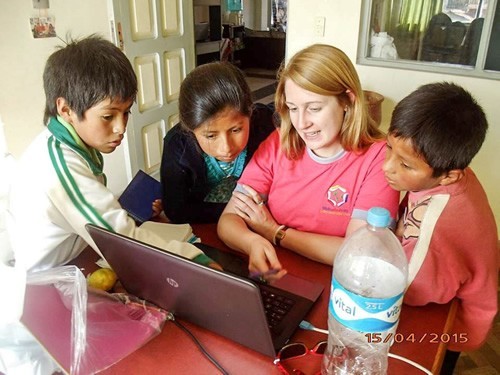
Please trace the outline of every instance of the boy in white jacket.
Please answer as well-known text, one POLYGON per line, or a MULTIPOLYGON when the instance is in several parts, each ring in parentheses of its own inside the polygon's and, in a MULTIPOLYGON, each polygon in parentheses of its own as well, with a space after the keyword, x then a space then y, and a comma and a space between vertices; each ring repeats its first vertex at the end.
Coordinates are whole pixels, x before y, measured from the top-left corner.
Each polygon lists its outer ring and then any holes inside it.
POLYGON ((124 54, 110 42, 93 35, 78 41, 72 41, 51 55, 47 61, 43 76, 46 99, 44 122, 47 127, 33 142, 19 161, 11 189, 10 212, 13 219, 9 230, 17 263, 27 270, 37 270, 62 265, 74 259, 88 244, 99 253, 98 249, 85 229, 85 224, 91 223, 184 256, 203 264, 211 264, 212 260, 190 243, 170 240, 161 235, 161 223, 148 223, 148 228, 138 227, 122 208, 113 194, 106 186, 106 177, 103 172, 103 161, 101 153, 111 153, 118 147, 123 139, 131 107, 136 98, 137 82, 132 66, 124 54))

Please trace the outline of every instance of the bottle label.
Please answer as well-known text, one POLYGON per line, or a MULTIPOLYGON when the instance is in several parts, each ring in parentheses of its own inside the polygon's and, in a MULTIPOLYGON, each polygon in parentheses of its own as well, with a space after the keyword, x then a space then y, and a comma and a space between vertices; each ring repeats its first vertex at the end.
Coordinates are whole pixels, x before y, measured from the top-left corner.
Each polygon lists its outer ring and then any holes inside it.
POLYGON ((393 297, 385 298, 372 298, 359 295, 351 292, 346 289, 333 277, 330 299, 329 309, 337 321, 349 328, 361 332, 383 332, 389 330, 398 322, 404 293, 401 293, 393 297))

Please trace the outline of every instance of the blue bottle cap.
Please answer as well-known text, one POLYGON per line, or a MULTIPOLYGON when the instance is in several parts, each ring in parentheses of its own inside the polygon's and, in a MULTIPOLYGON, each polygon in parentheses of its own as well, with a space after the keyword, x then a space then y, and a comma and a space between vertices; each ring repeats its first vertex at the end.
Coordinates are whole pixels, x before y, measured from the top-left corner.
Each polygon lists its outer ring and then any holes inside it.
POLYGON ((388 227, 390 223, 391 219, 389 211, 387 209, 380 207, 373 207, 368 211, 367 220, 368 224, 372 225, 376 227, 388 227))

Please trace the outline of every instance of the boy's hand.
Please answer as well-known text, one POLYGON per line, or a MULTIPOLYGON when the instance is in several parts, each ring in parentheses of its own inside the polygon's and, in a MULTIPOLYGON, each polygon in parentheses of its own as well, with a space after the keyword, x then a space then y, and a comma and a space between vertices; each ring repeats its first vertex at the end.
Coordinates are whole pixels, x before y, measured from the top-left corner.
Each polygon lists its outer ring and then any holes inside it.
POLYGON ((120 280, 117 280, 117 281, 113 287, 112 290, 113 293, 123 293, 127 294, 128 293, 121 283, 120 280))
POLYGON ((162 200, 160 199, 156 199, 152 204, 152 209, 153 213, 152 217, 154 218, 158 216, 162 213, 163 209, 162 200))
POLYGON ((403 237, 404 233, 404 218, 400 218, 397 224, 395 232, 395 235, 400 239, 403 237))
POLYGON ((207 265, 211 268, 218 270, 223 271, 223 270, 222 266, 215 262, 211 262, 207 265))

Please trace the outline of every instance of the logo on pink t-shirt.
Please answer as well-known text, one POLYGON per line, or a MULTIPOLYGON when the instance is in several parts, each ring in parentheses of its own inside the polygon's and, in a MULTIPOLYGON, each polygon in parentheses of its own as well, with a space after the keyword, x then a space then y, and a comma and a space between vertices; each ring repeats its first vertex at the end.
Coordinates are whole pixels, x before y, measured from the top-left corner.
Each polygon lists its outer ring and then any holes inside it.
POLYGON ((348 194, 346 189, 339 185, 335 185, 330 187, 327 193, 327 197, 328 199, 334 206, 339 207, 343 205, 343 204, 347 202, 349 194, 348 194))

